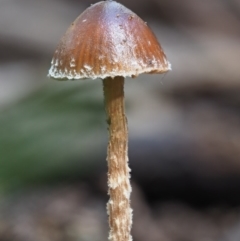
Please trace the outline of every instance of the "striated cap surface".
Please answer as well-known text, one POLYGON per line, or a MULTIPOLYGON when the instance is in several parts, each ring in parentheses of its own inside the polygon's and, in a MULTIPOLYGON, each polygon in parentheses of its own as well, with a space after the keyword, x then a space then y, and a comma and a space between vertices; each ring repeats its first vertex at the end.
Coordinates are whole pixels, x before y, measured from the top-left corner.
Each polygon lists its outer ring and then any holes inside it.
POLYGON ((63 79, 102 78, 119 76, 130 77, 134 77, 142 73, 164 73, 171 69, 170 63, 168 62, 164 53, 154 34, 142 19, 141 19, 133 12, 122 5, 114 1, 103 1, 90 6, 84 11, 71 25, 61 40, 54 54, 48 76, 59 79, 63 79))

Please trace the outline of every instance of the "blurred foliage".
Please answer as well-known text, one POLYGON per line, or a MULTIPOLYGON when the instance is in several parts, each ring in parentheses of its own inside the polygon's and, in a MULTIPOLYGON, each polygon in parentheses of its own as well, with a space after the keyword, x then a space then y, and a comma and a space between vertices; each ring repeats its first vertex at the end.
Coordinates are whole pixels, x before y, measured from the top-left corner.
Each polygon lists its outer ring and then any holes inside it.
POLYGON ((58 177, 68 177, 68 175, 76 175, 80 177, 94 170, 100 164, 104 161, 103 155, 106 151, 106 142, 107 134, 105 121, 101 81, 64 81, 60 82, 52 80, 46 86, 20 101, 0 111, 0 189, 5 190, 9 188, 56 179, 58 177))

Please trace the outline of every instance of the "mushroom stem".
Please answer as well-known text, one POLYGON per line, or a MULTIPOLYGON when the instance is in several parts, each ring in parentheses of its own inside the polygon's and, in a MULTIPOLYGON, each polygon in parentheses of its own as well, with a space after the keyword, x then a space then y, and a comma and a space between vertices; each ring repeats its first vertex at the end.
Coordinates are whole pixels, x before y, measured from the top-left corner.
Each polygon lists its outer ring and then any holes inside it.
POLYGON ((109 225, 110 227, 109 240, 114 241, 128 241, 132 240, 131 234, 132 218, 132 210, 130 206, 130 195, 131 191, 130 178, 130 169, 128 166, 128 137, 127 120, 125 115, 124 100, 124 78, 119 76, 112 78, 107 78, 103 80, 103 85, 105 102, 105 106, 109 128, 109 140, 107 153, 108 171, 108 192, 110 196, 107 206, 107 209, 109 217, 109 225))

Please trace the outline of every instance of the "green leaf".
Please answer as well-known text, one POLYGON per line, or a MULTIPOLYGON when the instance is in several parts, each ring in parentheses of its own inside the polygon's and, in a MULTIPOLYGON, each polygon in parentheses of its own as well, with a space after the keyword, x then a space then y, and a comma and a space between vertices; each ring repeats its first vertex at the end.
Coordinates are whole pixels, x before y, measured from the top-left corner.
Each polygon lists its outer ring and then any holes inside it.
POLYGON ((60 176, 77 175, 82 176, 103 164, 106 145, 107 134, 105 120, 105 115, 102 92, 101 81, 83 81, 67 81, 66 82, 50 81, 48 85, 17 103, 0 112, 0 188, 4 189, 9 188, 56 178, 60 176))

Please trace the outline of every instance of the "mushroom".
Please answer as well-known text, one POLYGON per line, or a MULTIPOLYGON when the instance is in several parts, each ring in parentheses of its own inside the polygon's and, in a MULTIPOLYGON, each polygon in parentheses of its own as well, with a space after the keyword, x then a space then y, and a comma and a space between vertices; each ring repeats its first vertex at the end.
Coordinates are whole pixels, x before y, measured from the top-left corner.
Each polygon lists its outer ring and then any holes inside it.
POLYGON ((110 197, 107 206, 110 229, 109 240, 116 241, 128 241, 132 240, 131 234, 132 218, 132 210, 130 206, 130 195, 131 191, 130 178, 130 169, 128 166, 128 135, 127 122, 124 107, 124 77, 135 77, 142 73, 164 73, 170 70, 171 66, 155 36, 146 23, 130 10, 115 1, 102 1, 92 5, 83 12, 71 25, 61 40, 54 54, 49 72, 49 76, 57 79, 82 79, 89 78, 94 79, 99 78, 103 80, 104 99, 109 133, 109 140, 107 152, 108 172, 108 185, 110 197))

